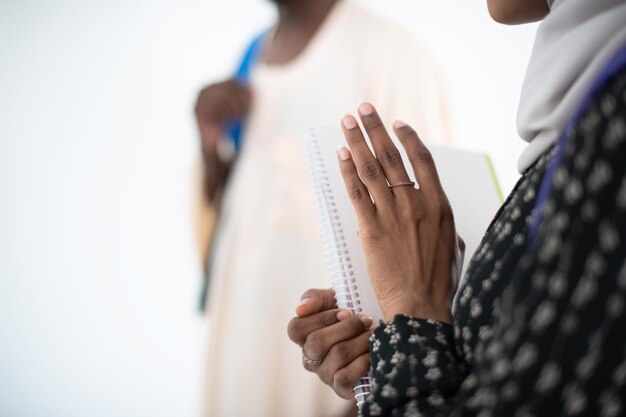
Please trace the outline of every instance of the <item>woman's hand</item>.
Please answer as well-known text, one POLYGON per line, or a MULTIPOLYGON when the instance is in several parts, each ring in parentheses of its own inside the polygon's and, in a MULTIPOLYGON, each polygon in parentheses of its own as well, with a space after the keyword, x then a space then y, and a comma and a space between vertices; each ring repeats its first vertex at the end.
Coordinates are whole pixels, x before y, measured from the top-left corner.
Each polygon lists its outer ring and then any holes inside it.
POLYGON ((302 296, 302 301, 296 310, 297 317, 292 319, 288 327, 288 333, 291 340, 301 346, 303 355, 303 364, 306 369, 317 374, 322 381, 334 389, 339 396, 346 399, 354 399, 353 386, 368 373, 370 364, 368 349, 368 341, 372 319, 366 316, 354 316, 350 311, 337 309, 335 302, 333 289, 326 290, 309 290, 302 296))
POLYGON ((394 131, 406 151, 419 186, 415 188, 411 183, 398 150, 392 141, 373 106, 366 103, 359 106, 359 116, 375 151, 373 155, 355 118, 349 115, 343 119, 342 126, 350 150, 343 146, 339 151, 340 168, 349 194, 359 220, 360 235, 365 254, 369 276, 386 320, 391 320, 397 313, 451 323, 451 303, 462 264, 463 243, 457 236, 451 207, 440 183, 433 158, 414 130, 409 126, 401 122, 394 123, 394 131))

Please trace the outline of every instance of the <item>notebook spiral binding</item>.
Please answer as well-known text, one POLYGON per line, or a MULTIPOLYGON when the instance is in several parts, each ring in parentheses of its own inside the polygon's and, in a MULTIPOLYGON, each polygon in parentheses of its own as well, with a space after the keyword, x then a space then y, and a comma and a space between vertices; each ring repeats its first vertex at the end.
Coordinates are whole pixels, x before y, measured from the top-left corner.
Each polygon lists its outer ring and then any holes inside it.
MULTIPOLYGON (((306 139, 303 145, 306 149, 308 170, 313 190, 315 194, 316 208, 320 224, 326 261, 329 268, 332 286, 335 292, 335 299, 338 307, 350 310, 356 314, 361 313, 358 289, 352 267, 350 254, 346 244, 334 197, 331 189, 328 175, 318 143, 317 135, 314 129, 309 129, 304 137, 306 139)), ((368 375, 361 379, 354 388, 357 405, 360 408, 371 391, 370 379, 368 375)))

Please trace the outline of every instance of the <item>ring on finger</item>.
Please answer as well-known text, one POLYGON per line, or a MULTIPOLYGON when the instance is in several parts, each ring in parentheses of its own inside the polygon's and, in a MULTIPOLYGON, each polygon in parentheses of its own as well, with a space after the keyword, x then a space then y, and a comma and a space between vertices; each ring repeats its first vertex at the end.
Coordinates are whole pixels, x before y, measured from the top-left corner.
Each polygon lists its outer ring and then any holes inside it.
POLYGON ((305 353, 303 348, 302 353, 302 360, 306 363, 313 366, 318 366, 322 364, 324 360, 324 356, 320 359, 316 360, 309 358, 305 353))
POLYGON ((389 186, 388 186, 390 190, 394 188, 395 187, 405 186, 409 186, 413 187, 415 186, 415 182, 411 181, 404 181, 406 182, 390 183, 389 186))

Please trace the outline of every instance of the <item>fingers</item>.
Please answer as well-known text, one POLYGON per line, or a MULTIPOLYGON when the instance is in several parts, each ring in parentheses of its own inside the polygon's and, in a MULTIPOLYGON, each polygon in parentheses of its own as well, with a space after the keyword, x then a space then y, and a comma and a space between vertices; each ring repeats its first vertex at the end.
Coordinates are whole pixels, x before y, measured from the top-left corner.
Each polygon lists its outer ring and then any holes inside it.
MULTIPOLYGON (((302 353, 308 360, 303 360, 303 366, 308 370, 317 374, 323 382, 334 388, 339 395, 347 399, 353 398, 352 386, 362 377, 367 374, 369 367, 368 341, 371 331, 372 321, 371 317, 359 315, 355 316, 348 310, 331 309, 310 316, 293 318, 290 323, 288 331, 290 339, 302 347, 302 353)), ((309 290, 309 294, 323 290, 309 290)))
POLYGON ((321 380, 334 389, 343 398, 350 399, 354 397, 353 386, 369 372, 369 339, 371 332, 367 331, 351 339, 336 344, 331 347, 323 362, 316 371, 321 380))
POLYGON ((302 295, 300 304, 296 308, 296 314, 300 317, 302 317, 317 313, 321 311, 328 310, 336 308, 335 293, 333 289, 309 289, 302 295))
POLYGON ((249 110, 252 100, 252 94, 250 88, 234 80, 228 80, 220 83, 213 84, 201 90, 197 98, 195 109, 196 116, 199 121, 214 123, 220 126, 232 120, 238 119, 245 115, 249 110))
POLYGON ((400 121, 396 121, 393 127, 394 131, 407 153, 419 185, 420 190, 427 191, 441 191, 442 189, 434 161, 430 152, 421 140, 415 130, 405 123, 400 121))
MULTIPOLYGON (((333 374, 333 389, 343 398, 350 399, 354 398, 354 392, 353 388, 359 381, 362 378, 368 374, 370 367, 370 359, 369 352, 366 350, 366 351, 333 374)), ((366 349, 369 337, 368 333, 364 334, 365 338, 366 349)))
POLYGON ((377 160, 372 153, 356 120, 353 116, 349 115, 342 120, 342 128, 352 154, 357 171, 361 179, 371 194, 377 206, 382 207, 390 207, 393 202, 393 195, 389 189, 385 173, 377 160))
MULTIPOLYGON (((381 166, 390 184, 410 182, 410 180, 403 163, 401 155, 399 151, 391 139, 379 115, 374 107, 368 103, 364 103, 359 106, 359 112, 360 118, 371 142, 377 159, 381 166)), ((412 192, 411 188, 402 187, 394 192, 398 192, 402 195, 403 192, 412 192)))
POLYGON ((347 192, 357 215, 362 220, 368 222, 375 215, 375 208, 367 188, 360 179, 350 151, 347 147, 343 146, 338 151, 340 170, 343 177, 347 192))
MULTIPOLYGON (((326 357, 333 346, 341 342, 348 341, 359 336, 368 331, 372 324, 371 318, 364 316, 352 316, 331 326, 309 333, 302 348, 304 355, 311 359, 316 360, 322 359, 326 357)), ((305 364, 305 369, 317 372, 315 365, 305 364)), ((349 356, 350 346, 343 346, 346 351, 345 356, 349 356)), ((329 369, 325 367, 322 369, 329 369)))
POLYGON ((339 322, 338 314, 339 310, 337 309, 333 309, 331 310, 323 311, 319 313, 305 317, 296 317, 291 320, 288 326, 288 335, 291 340, 302 347, 310 334, 321 329, 331 326, 339 322))

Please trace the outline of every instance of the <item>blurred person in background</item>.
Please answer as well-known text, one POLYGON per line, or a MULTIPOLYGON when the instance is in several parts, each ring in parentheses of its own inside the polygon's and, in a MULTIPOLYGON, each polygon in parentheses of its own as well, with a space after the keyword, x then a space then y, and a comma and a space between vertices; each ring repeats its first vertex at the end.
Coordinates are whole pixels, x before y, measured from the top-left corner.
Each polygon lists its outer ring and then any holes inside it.
POLYGON ((219 210, 219 218, 207 267, 210 279, 207 306, 210 323, 206 415, 213 417, 330 417, 355 414, 355 403, 338 398, 313 375, 303 373, 296 364, 302 353, 284 338, 284 329, 292 314, 291 300, 299 295, 303 286, 317 287, 329 285, 328 275, 306 172, 297 137, 298 131, 310 126, 335 125, 346 109, 363 100, 375 101, 386 116, 409 120, 434 143, 449 143, 448 123, 441 85, 429 55, 415 39, 389 22, 350 1, 328 0, 274 0, 278 8, 278 21, 273 28, 253 41, 235 78, 211 85, 202 90, 197 100, 196 111, 204 159, 204 200, 219 210), (235 159, 231 162, 221 151, 224 143, 235 143, 235 159), (239 120, 245 122, 245 129, 232 123, 239 120))

